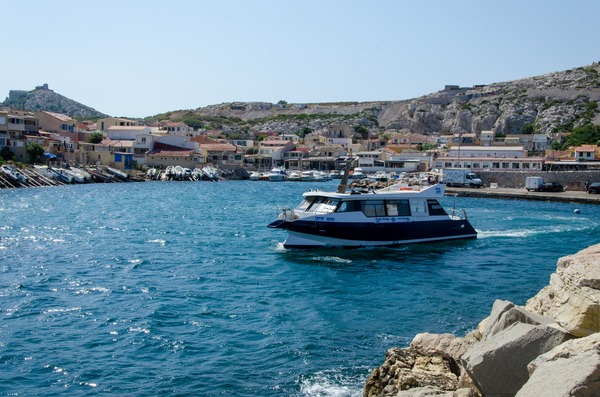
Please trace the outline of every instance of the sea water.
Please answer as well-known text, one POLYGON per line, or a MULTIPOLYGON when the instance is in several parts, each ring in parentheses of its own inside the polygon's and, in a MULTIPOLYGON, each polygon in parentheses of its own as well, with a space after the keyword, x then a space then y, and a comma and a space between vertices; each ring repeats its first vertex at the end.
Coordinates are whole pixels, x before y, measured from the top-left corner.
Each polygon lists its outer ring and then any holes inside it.
POLYGON ((600 242, 600 206, 532 201, 444 197, 444 208, 464 208, 480 236, 474 240, 371 249, 284 250, 285 231, 266 228, 281 208, 296 205, 306 189, 335 189, 336 181, 322 183, 233 181, 227 182, 156 182, 0 190, 0 396, 104 395, 159 396, 359 396, 370 371, 382 364, 386 349, 407 346, 419 332, 466 334, 488 315, 496 298, 523 304, 547 284, 559 258, 600 242))

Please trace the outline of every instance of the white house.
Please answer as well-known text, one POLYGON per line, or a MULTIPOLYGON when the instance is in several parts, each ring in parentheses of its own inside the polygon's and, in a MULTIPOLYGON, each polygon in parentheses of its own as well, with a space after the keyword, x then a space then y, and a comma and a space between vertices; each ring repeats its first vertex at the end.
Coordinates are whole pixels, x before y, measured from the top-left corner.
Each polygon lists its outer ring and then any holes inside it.
POLYGON ((150 134, 150 127, 144 126, 111 126, 106 129, 108 139, 114 140, 136 140, 136 135, 143 134, 150 134))

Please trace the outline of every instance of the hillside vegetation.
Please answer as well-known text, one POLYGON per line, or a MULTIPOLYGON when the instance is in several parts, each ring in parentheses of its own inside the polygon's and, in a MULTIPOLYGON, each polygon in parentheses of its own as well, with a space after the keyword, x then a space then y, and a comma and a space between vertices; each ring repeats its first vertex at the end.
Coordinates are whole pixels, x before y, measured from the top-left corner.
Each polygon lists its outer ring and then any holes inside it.
POLYGON ((478 133, 483 130, 493 130, 499 134, 531 133, 538 132, 542 133, 566 131, 589 124, 600 124, 598 105, 600 98, 600 65, 596 63, 589 66, 513 81, 474 87, 440 91, 411 100, 356 103, 287 104, 283 101, 277 104, 263 103, 225 103, 192 110, 177 111, 156 115, 151 119, 193 122, 197 126, 209 129, 222 129, 228 132, 242 135, 249 132, 298 132, 323 128, 332 123, 341 122, 356 126, 361 125, 372 131, 384 132, 390 130, 427 134, 438 133, 478 133))

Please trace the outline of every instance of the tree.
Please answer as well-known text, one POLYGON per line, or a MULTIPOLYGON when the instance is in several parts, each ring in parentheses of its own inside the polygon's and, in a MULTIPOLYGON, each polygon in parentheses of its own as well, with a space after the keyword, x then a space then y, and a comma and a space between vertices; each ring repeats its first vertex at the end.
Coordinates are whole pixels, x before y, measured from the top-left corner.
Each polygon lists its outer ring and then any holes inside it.
POLYGON ((572 133, 567 136, 566 141, 566 146, 580 146, 586 144, 593 144, 597 145, 600 144, 600 126, 588 124, 583 126, 573 129, 572 133))
POLYGON ((354 127, 355 132, 359 133, 361 135, 362 139, 368 139, 369 137, 369 130, 365 127, 362 125, 358 125, 354 127))
POLYGON ((8 147, 3 147, 1 151, 0 149, 0 157, 5 160, 8 161, 12 160, 15 156, 15 153, 11 151, 8 147))
POLYGON ((104 140, 104 136, 102 133, 98 132, 94 132, 90 134, 91 135, 87 138, 87 142, 89 143, 96 144, 102 142, 103 138, 104 140))
POLYGON ((536 124, 534 123, 524 125, 521 129, 521 133, 524 134, 534 134, 534 133, 536 129, 536 124))
POLYGON ((433 147, 434 146, 430 143, 424 143, 421 147, 421 151, 427 151, 432 149, 433 147))
POLYGON ((33 144, 29 144, 26 148, 26 151, 29 157, 31 163, 34 163, 37 159, 43 155, 45 150, 43 146, 37 143, 31 143, 33 144))
POLYGON ((552 141, 551 146, 552 149, 558 151, 562 150, 562 146, 560 142, 556 141, 552 141))
POLYGON ((314 131, 310 128, 306 126, 299 131, 298 135, 300 138, 304 138, 307 135, 313 132, 314 131))

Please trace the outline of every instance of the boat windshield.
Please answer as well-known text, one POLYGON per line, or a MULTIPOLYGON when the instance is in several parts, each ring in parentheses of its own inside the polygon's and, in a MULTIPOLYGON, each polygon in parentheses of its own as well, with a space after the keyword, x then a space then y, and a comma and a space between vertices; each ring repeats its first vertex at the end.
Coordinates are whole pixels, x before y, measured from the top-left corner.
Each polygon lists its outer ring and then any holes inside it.
MULTIPOLYGON (((305 207, 304 211, 308 212, 323 213, 333 213, 335 210, 340 200, 340 199, 336 198, 324 197, 315 197, 309 205, 305 207)), ((296 209, 303 209, 299 207, 296 209)))

